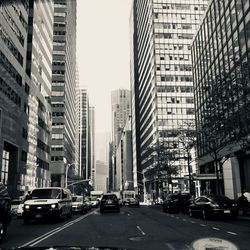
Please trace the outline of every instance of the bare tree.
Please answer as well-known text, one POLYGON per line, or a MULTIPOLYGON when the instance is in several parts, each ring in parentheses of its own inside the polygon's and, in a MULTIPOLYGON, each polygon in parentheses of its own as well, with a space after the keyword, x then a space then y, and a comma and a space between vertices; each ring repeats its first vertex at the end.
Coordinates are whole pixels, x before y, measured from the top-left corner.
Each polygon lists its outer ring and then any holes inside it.
POLYGON ((170 189, 170 184, 172 188, 171 190, 173 193, 173 187, 172 183, 173 177, 174 176, 178 175, 179 171, 177 166, 175 164, 176 160, 178 159, 179 155, 175 149, 172 148, 174 147, 169 145, 171 144, 163 141, 158 141, 158 142, 152 145, 147 149, 149 153, 147 157, 151 159, 153 158, 154 165, 152 169, 147 170, 146 175, 151 176, 156 176, 158 180, 160 192, 162 193, 162 180, 163 176, 167 176, 168 189, 170 189))
POLYGON ((196 133, 195 124, 193 120, 191 120, 182 124, 182 125, 178 130, 179 134, 178 135, 178 139, 180 147, 181 150, 185 160, 187 160, 188 171, 189 181, 189 188, 190 194, 194 194, 194 192, 192 182, 192 178, 191 159, 191 151, 196 145, 196 133))

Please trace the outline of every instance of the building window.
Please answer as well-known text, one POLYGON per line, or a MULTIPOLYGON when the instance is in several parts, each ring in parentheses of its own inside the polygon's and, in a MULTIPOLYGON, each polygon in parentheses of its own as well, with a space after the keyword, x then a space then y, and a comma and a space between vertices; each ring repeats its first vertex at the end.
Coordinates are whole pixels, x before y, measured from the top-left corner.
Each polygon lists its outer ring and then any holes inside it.
POLYGON ((9 162, 9 152, 5 150, 3 150, 2 163, 1 174, 0 178, 1 177, 0 181, 5 185, 9 184, 8 183, 8 178, 9 162))

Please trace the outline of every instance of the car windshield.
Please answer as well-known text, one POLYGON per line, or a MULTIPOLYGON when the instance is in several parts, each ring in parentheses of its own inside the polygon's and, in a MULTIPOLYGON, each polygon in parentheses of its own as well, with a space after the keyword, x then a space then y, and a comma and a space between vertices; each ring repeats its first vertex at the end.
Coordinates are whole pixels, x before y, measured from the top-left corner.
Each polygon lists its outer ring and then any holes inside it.
POLYGON ((58 199, 60 198, 61 190, 62 189, 35 189, 37 190, 33 190, 30 196, 30 199, 58 199))
POLYGON ((232 200, 225 196, 221 196, 215 195, 216 196, 211 196, 211 199, 214 201, 218 203, 230 203, 234 200, 232 200))
POLYGON ((79 202, 83 201, 83 198, 80 196, 73 196, 72 198, 72 202, 79 202))
POLYGON ((103 200, 112 199, 117 199, 116 195, 104 195, 102 198, 103 200))

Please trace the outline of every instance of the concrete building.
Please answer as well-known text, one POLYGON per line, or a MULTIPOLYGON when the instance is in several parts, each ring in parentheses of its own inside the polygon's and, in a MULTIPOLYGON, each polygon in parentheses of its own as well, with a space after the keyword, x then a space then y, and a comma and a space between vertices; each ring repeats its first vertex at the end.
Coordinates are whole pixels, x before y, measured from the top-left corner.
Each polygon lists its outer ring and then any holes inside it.
POLYGON ((88 149, 89 147, 88 154, 88 159, 89 157, 88 166, 88 174, 87 179, 91 179, 93 187, 94 185, 95 187, 95 177, 96 171, 95 162, 95 108, 93 107, 89 107, 89 126, 88 149))
POLYGON ((116 145, 119 140, 119 136, 121 135, 121 131, 122 131, 126 123, 126 121, 129 115, 131 115, 131 92, 128 90, 123 89, 120 89, 112 91, 111 95, 112 115, 112 139, 115 144, 116 145))
MULTIPOLYGON (((134 79, 132 79, 133 103, 132 121, 133 131, 133 146, 136 141, 139 148, 133 149, 133 162, 138 162, 139 170, 134 169, 134 175, 140 178, 140 185, 144 172, 147 183, 147 191, 153 200, 158 196, 159 184, 156 174, 156 167, 157 163, 154 157, 149 157, 149 148, 160 143, 164 143, 169 152, 174 152, 179 155, 173 164, 178 170, 178 175, 174 176, 174 190, 179 191, 183 189, 184 183, 183 177, 188 173, 187 162, 184 158, 179 146, 177 134, 178 129, 188 121, 194 121, 194 107, 193 86, 191 52, 191 43, 202 16, 207 6, 207 1, 185 1, 151 0, 147 1, 135 0, 132 7, 131 22, 131 72, 134 79), (136 156, 139 152, 140 157, 136 156)), ((161 174, 161 180, 166 183, 167 179, 163 171, 161 174)))
POLYGON ((96 160, 96 173, 95 184, 94 189, 97 190, 104 191, 102 192, 106 193, 108 189, 108 167, 106 163, 101 161, 96 160))
POLYGON ((79 90, 79 104, 78 111, 80 115, 79 116, 79 129, 78 133, 79 137, 79 161, 80 177, 83 179, 88 179, 88 153, 89 147, 88 143, 89 133, 89 101, 87 91, 87 89, 81 87, 79 90))
POLYGON ((122 132, 122 134, 119 142, 118 143, 116 150, 116 172, 115 185, 114 189, 115 191, 128 190, 134 190, 133 179, 133 172, 132 151, 132 141, 131 120, 131 115, 127 120, 127 122, 122 132))
POLYGON ((13 198, 21 195, 35 187, 40 187, 50 185, 49 164, 51 121, 50 116, 51 110, 50 103, 51 81, 52 45, 53 23, 52 24, 53 9, 53 5, 52 1, 46 1, 46 4, 36 1, 23 1, 19 3, 9 3, 7 0, 0 3, 1 10, 0 15, 0 111, 0 181, 7 185, 10 194, 13 198))
POLYGON ((54 0, 54 12, 53 55, 52 82, 52 95, 51 99, 52 103, 52 135, 51 158, 51 180, 53 186, 65 186, 65 176, 67 165, 72 164, 69 170, 69 174, 74 174, 75 156, 75 147, 76 119, 75 115, 76 81, 76 0, 69 1, 65 0, 54 0))
POLYGON ((198 148, 199 170, 197 177, 201 182, 201 192, 222 193, 231 198, 235 198, 239 197, 244 189, 250 190, 250 156, 249 151, 250 119, 249 115, 250 61, 250 5, 249 1, 218 1, 212 0, 203 19, 192 45, 192 52, 194 83, 196 121, 198 132, 198 148))

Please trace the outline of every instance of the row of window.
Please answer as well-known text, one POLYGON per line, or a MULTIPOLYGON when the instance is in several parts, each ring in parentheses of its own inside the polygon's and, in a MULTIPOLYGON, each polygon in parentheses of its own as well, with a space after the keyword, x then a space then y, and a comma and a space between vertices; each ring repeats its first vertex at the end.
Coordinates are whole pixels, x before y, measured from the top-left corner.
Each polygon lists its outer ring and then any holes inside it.
POLYGON ((193 39, 193 34, 187 34, 181 33, 177 34, 171 33, 156 33, 155 36, 156 38, 163 39, 191 39, 189 40, 193 39))
POLYGON ((193 93, 193 87, 189 86, 157 86, 157 92, 164 92, 162 93, 166 92, 177 93, 179 92, 184 93, 193 93))
POLYGON ((37 163, 39 168, 41 168, 45 170, 49 170, 49 163, 39 158, 37 158, 37 163))
POLYGON ((4 66, 4 68, 18 84, 18 85, 22 86, 22 78, 21 76, 9 61, 6 56, 1 52, 3 51, 0 51, 0 63, 3 68, 4 66))
POLYGON ((176 55, 176 54, 174 55, 170 54, 167 54, 163 55, 156 55, 156 60, 165 61, 167 60, 172 61, 172 60, 176 61, 180 60, 178 61, 189 61, 190 59, 188 58, 192 57, 188 54, 182 54, 176 55))
POLYGON ((38 117, 38 125, 42 128, 48 133, 46 134, 50 134, 49 126, 46 124, 42 118, 38 117))
POLYGON ((24 46, 24 37, 19 29, 11 15, 6 7, 4 7, 2 12, 3 16, 16 36, 22 46, 24 46))
POLYGON ((158 71, 190 71, 191 73, 192 69, 192 65, 187 65, 183 64, 185 65, 171 65, 157 66, 156 69, 158 71))
POLYGON ((37 147, 44 151, 48 153, 50 153, 50 147, 45 143, 39 139, 37 139, 37 147))
POLYGON ((161 115, 194 115, 194 113, 195 113, 193 108, 158 108, 158 114, 161 115))
POLYGON ((196 27, 196 25, 189 23, 155 23, 154 25, 155 29, 177 29, 186 30, 195 29, 196 27))
POLYGON ((0 37, 13 55, 20 64, 22 67, 23 65, 23 58, 21 54, 8 35, 1 25, 0 23, 0 37))
POLYGON ((55 117, 64 117, 64 112, 52 112, 52 116, 55 117))
POLYGON ((51 160, 52 162, 59 161, 63 161, 64 157, 62 156, 51 156, 51 160))
POLYGON ((194 102, 194 98, 190 97, 185 98, 179 97, 158 97, 157 100, 158 103, 169 103, 167 104, 173 103, 171 104, 175 103, 179 104, 180 103, 193 104, 194 102))
POLYGON ((13 102, 20 107, 21 107, 21 100, 20 96, 7 84, 0 76, 0 92, 1 92, 9 99, 13 102))
POLYGON ((165 4, 161 3, 154 3, 154 9, 164 9, 171 10, 169 9, 176 10, 193 10, 197 11, 199 10, 204 11, 206 9, 206 5, 195 5, 180 3, 165 4))
POLYGON ((191 82, 193 81, 193 77, 191 76, 161 76, 161 81, 174 82, 180 81, 181 82, 191 82))
MULTIPOLYGON (((28 25, 22 13, 18 8, 17 10, 17 6, 16 4, 12 4, 12 6, 14 10, 19 18, 20 21, 22 25, 27 32, 28 29, 28 25)), ((26 11, 28 12, 29 6, 29 2, 26 0, 21 0, 21 2, 23 5, 26 11)))

